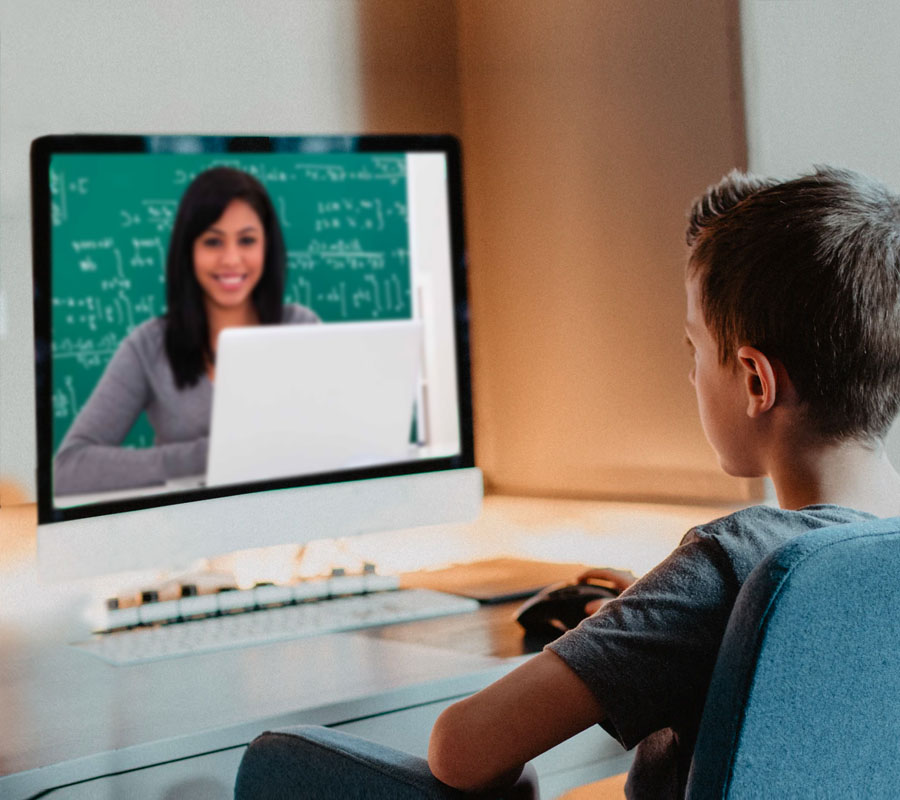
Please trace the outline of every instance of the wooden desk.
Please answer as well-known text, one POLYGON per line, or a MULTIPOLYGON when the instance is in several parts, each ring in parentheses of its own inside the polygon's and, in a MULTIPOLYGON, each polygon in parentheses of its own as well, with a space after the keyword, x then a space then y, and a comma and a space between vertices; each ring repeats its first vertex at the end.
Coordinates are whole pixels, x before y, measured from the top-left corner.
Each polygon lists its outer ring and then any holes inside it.
MULTIPOLYGON (((114 667, 66 645, 89 632, 81 613, 95 586, 86 582, 40 587, 35 575, 33 506, 0 509, 0 719, 0 798, 26 798, 56 788, 49 796, 75 799, 131 796, 157 798, 229 798, 236 768, 245 745, 262 730, 307 722, 334 725, 422 754, 431 722, 447 703, 483 687, 522 661, 521 635, 509 620, 509 607, 486 608, 475 614, 207 654, 127 667, 114 667)), ((447 526, 363 537, 353 543, 355 552, 404 570, 421 567, 409 555, 429 553, 433 563, 507 555, 628 567, 642 573, 668 553, 689 526, 729 510, 719 509, 497 498, 487 498, 481 518, 471 525, 447 526)), ((628 758, 597 728, 542 756, 539 766, 544 797, 626 767, 628 758)))

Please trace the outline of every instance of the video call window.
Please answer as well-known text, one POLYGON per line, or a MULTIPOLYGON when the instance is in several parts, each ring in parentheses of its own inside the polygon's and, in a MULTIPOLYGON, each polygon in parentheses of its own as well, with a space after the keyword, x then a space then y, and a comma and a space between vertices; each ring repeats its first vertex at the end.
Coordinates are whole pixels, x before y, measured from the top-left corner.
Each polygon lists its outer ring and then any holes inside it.
MULTIPOLYGON (((278 417, 278 391, 291 392, 304 421, 321 414, 321 465, 311 444, 317 425, 306 432, 303 466, 274 453, 282 437, 272 430, 272 469, 246 475, 225 469, 226 481, 261 480, 460 453, 445 157, 442 153, 360 152, 172 153, 55 153, 49 163, 51 231, 50 356, 54 505, 67 507, 129 496, 194 489, 207 485, 207 458, 230 447, 222 430, 210 441, 214 397, 217 417, 229 418, 231 434, 248 418, 246 409, 266 409, 291 433, 290 417, 278 417), (218 340, 209 331, 259 328, 285 349, 276 327, 304 340, 302 361, 287 355, 265 366, 257 380, 274 384, 248 407, 231 396, 243 392, 238 355, 222 359, 233 374, 219 376, 218 340), (333 373, 340 372, 344 352, 358 383, 332 381, 317 353, 333 353, 333 373), (378 344, 392 325, 406 344, 378 344), (339 328, 353 334, 358 345, 335 344, 339 328), (355 422, 355 426, 329 418, 341 412, 355 422), (360 441, 339 443, 342 431, 360 441), (305 384, 284 380, 304 374, 305 384)), ((276 346, 251 342, 245 346, 275 352, 276 346)), ((248 461, 238 445, 231 460, 248 461)))

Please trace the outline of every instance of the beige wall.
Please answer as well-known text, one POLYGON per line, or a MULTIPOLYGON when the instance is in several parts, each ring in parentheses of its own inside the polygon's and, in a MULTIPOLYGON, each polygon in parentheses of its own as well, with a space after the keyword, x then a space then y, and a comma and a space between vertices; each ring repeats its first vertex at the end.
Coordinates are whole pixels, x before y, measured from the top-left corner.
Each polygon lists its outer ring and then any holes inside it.
POLYGON ((689 363, 683 343, 683 226, 690 199, 731 168, 745 163, 736 4, 712 0, 673 2, 621 0, 492 0, 488 2, 458 2, 460 58, 470 246, 477 454, 492 487, 501 491, 549 494, 727 498, 746 497, 751 484, 724 477, 701 432, 687 375, 689 363))
POLYGON ((747 487, 722 476, 698 426, 682 340, 682 224, 686 205, 706 184, 745 160, 734 2, 715 0, 311 0, 258 0, 249 14, 244 0, 220 0, 211 16, 203 0, 97 0, 91 3, 0 0, 0 358, 0 504, 34 497, 34 439, 27 156, 29 139, 50 132, 452 132, 463 139, 470 256, 477 456, 492 488, 527 493, 721 498, 741 496, 747 487))
MULTIPOLYGON (((744 0, 741 7, 748 138, 749 168, 764 174, 791 176, 810 169, 814 164, 825 163, 852 168, 877 178, 900 191, 900 153, 897 146, 897 130, 900 125, 900 105, 895 101, 900 83, 900 50, 897 46, 897 35, 900 30, 900 5, 894 0, 868 0, 863 14, 855 5, 838 0, 744 0)), ((893 464, 900 469, 900 416, 887 436, 886 451, 893 464)))

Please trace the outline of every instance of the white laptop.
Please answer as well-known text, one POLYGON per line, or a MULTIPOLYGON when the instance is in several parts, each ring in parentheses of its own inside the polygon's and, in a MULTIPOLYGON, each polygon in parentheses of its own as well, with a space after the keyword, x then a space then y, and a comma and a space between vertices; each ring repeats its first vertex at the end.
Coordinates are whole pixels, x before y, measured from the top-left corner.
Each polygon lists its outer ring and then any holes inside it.
POLYGON ((414 451, 410 439, 422 350, 422 325, 418 320, 288 325, 225 329, 218 340, 206 484, 212 486, 320 473, 409 459, 414 451))

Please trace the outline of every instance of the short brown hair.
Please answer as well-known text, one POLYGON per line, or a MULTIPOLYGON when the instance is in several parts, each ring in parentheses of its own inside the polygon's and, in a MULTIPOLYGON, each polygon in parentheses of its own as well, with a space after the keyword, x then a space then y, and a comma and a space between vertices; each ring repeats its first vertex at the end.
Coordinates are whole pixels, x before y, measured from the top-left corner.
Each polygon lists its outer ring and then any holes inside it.
POLYGON ((900 408, 900 198, 879 182, 849 170, 818 166, 813 174, 788 181, 778 181, 733 171, 694 202, 686 236, 692 250, 687 273, 698 278, 704 319, 718 345, 721 364, 734 363, 736 348, 746 343, 783 362, 803 402, 812 427, 826 440, 883 438, 900 408))

